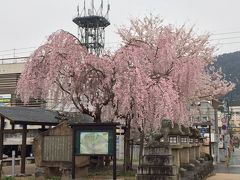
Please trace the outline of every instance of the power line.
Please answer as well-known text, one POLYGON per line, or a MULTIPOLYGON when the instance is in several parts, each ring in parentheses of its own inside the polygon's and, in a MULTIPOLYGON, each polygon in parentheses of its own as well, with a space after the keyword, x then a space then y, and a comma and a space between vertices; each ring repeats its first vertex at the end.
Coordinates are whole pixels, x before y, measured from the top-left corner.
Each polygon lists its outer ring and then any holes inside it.
POLYGON ((226 32, 220 33, 210 34, 213 36, 225 35, 232 34, 239 34, 240 32, 240 31, 234 31, 230 32, 226 32))
MULTIPOLYGON (((15 51, 30 49, 34 49, 38 47, 36 46, 32 47, 17 48, 2 50, 0 50, 0 52, 16 52, 12 54, 18 54, 22 52, 17 52, 15 51)), ((228 32, 216 33, 210 35, 212 36, 226 35, 235 34, 240 34, 240 31, 230 31, 232 32, 228 32)), ((111 45, 111 44, 115 44, 114 46, 117 47, 119 47, 121 44, 122 43, 117 41, 113 41, 111 42, 107 42, 104 44, 109 46, 104 46, 109 48, 113 46, 111 45)), ((232 37, 226 37, 222 38, 210 39, 210 41, 224 40, 231 39, 235 39, 240 38, 240 36, 236 36, 232 37)), ((238 42, 234 42, 218 43, 221 45, 236 44, 240 43, 240 40, 239 42, 237 41, 238 42)), ((1 56, 9 55, 13 55, 11 54, 5 54, 1 55, 0 53, 1 56)), ((29 50, 28 52, 30 52, 29 50)))
POLYGON ((230 42, 222 43, 218 43, 218 45, 224 45, 235 44, 239 44, 240 42, 240 41, 235 41, 237 42, 230 42))
POLYGON ((210 41, 224 40, 231 39, 236 39, 240 38, 240 36, 236 36, 234 37, 230 37, 222 38, 214 39, 210 39, 210 41))
POLYGON ((0 54, 0 56, 6 56, 15 55, 29 53, 27 54, 34 52, 32 51, 24 51, 22 52, 16 52, 5 54, 0 54))
POLYGON ((5 52, 14 51, 23 50, 36 48, 38 47, 26 47, 24 48, 16 48, 4 50, 1 50, 0 52, 5 52))
MULTIPOLYGON (((23 52, 18 52, 16 51, 22 50, 35 49, 39 47, 36 46, 34 47, 30 47, 18 48, 14 48, 10 49, 0 50, 0 53, 3 52, 15 52, 15 54, 18 54, 23 52)), ((120 46, 120 42, 115 41, 111 42, 104 43, 108 45, 113 44, 119 44, 120 46)), ((5 55, 11 55, 14 53, 10 54, 9 53, 7 54, 2 54, 5 55)), ((28 52, 30 52, 29 50, 28 52)), ((31 52, 33 52, 32 50, 31 52)), ((0 55, 3 56, 1 54, 0 55)))

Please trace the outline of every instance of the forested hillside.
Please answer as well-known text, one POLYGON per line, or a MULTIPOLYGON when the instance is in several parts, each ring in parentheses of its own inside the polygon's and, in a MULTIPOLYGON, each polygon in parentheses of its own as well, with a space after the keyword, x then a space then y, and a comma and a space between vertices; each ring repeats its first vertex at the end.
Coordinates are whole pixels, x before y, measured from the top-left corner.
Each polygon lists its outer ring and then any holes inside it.
POLYGON ((236 83, 236 89, 227 95, 227 96, 229 99, 230 100, 235 100, 240 99, 240 51, 237 52, 220 55, 217 58, 217 62, 216 60, 215 66, 222 69, 223 73, 226 75, 226 79, 236 83))

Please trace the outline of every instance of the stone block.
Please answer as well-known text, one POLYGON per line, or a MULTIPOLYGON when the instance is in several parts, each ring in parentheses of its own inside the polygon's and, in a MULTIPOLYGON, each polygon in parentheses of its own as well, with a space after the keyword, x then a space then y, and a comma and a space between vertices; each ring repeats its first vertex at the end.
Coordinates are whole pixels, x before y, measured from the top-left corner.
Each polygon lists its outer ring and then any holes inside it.
POLYGON ((147 165, 142 165, 138 167, 138 171, 137 174, 148 175, 146 174, 155 175, 161 175, 165 176, 165 175, 169 176, 173 176, 178 174, 178 167, 173 165, 171 166, 157 166, 151 165, 153 166, 147 165))
POLYGON ((38 180, 45 180, 46 179, 46 175, 45 170, 46 172, 45 168, 40 167, 36 167, 35 172, 35 179, 38 180))
POLYGON ((61 173, 59 167, 45 167, 45 169, 46 177, 59 176, 61 176, 61 173))
POLYGON ((188 170, 181 167, 180 169, 179 167, 179 172, 181 176, 182 177, 186 176, 187 171, 188 170))
POLYGON ((88 167, 81 167, 83 168, 79 167, 76 167, 75 170, 75 176, 76 178, 80 178, 80 179, 88 176, 88 167))
POLYGON ((160 147, 145 147, 144 150, 144 155, 171 155, 172 153, 172 151, 170 147, 168 146, 164 147, 163 145, 163 147, 159 146, 160 147))
POLYGON ((70 180, 72 176, 71 171, 71 169, 62 169, 61 173, 62 172, 61 180, 70 180))
POLYGON ((178 177, 176 176, 166 176, 152 175, 139 175, 139 174, 136 176, 136 180, 178 180, 178 177))
POLYGON ((143 158, 143 163, 141 164, 145 165, 143 164, 150 165, 173 165, 173 156, 169 155, 158 155, 160 156, 152 155, 144 155, 143 158))
POLYGON ((189 162, 189 148, 184 148, 180 150, 180 164, 188 164, 189 162))

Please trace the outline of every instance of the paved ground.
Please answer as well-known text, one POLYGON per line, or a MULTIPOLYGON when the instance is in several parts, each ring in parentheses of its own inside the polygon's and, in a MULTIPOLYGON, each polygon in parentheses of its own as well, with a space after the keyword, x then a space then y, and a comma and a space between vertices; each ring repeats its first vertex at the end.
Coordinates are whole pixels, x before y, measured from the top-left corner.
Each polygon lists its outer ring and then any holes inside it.
POLYGON ((220 173, 215 174, 217 175, 207 178, 207 180, 240 180, 240 174, 232 174, 220 173))
MULTIPOLYGON (((33 173, 34 175, 35 169, 35 164, 27 164, 26 167, 26 174, 32 175, 33 173)), ((5 166, 7 167, 3 167, 3 176, 10 175, 12 174, 12 170, 11 166, 5 166)), ((20 166, 16 166, 15 170, 15 174, 20 174, 20 166)))
MULTIPOLYGON (((240 149, 235 149, 230 162, 230 165, 227 167, 225 163, 218 164, 215 168, 216 175, 207 178, 207 180, 240 180, 240 149)), ((35 168, 35 164, 27 164, 26 169, 26 174, 34 174, 35 168)), ((10 175, 11 173, 11 167, 9 166, 7 167, 3 167, 3 175, 10 175)), ((16 173, 19 174, 20 174, 20 166, 16 166, 16 173)), ((20 179, 19 180, 29 179, 25 177, 26 178, 20 179)), ((121 180, 124 178, 120 178, 121 180)), ((31 177, 30 180, 32 180, 31 177)), ((96 178, 96 179, 100 180, 97 178, 96 178)), ((106 180, 106 179, 107 178, 103 179, 106 180)))
POLYGON ((218 164, 215 168, 216 175, 211 177, 207 178, 207 180, 240 180, 240 150, 235 148, 235 150, 230 161, 230 165, 227 167, 225 163, 218 164))

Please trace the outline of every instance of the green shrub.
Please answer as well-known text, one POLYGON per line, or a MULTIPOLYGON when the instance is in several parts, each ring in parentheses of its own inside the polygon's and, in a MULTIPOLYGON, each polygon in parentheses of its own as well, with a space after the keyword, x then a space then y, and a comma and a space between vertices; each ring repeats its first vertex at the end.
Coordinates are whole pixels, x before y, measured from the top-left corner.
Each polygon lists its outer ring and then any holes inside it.
POLYGON ((61 177, 57 176, 54 176, 48 179, 49 180, 61 180, 61 177))
POLYGON ((15 180, 15 177, 9 176, 6 176, 2 177, 2 180, 15 180))

